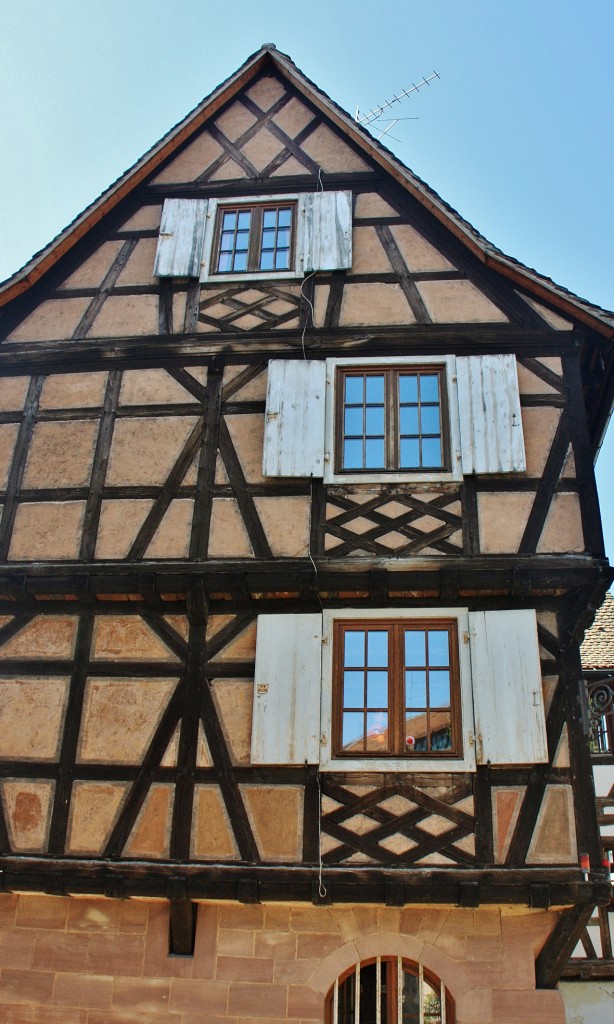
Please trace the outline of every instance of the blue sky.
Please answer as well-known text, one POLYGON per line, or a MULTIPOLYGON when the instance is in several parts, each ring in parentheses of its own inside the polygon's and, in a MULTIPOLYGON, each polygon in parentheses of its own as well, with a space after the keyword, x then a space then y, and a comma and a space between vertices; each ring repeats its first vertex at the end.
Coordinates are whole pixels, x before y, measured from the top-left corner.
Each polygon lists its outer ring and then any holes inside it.
MULTIPOLYGON (((382 4, 367 0, 313 0, 307 5, 285 0, 214 2, 203 0, 22 0, 18 5, 0 0, 0 88, 4 111, 0 129, 0 280, 15 271, 263 42, 275 42, 305 73, 349 111, 368 109, 436 69, 442 79, 404 103, 399 112, 409 119, 396 126, 390 147, 484 235, 508 253, 593 302, 614 308, 614 217, 613 188, 614 4, 607 0, 539 0, 389 0, 382 4)), ((614 427, 597 461, 607 546, 614 561, 614 427)))

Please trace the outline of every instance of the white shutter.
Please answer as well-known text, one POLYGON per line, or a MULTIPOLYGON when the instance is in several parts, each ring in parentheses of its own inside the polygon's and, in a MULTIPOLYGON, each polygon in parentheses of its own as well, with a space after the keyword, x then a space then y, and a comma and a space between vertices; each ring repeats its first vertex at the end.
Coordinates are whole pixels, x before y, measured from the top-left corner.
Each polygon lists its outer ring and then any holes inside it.
POLYGON ((297 255, 299 262, 305 273, 322 270, 350 269, 352 258, 352 192, 317 192, 300 195, 299 204, 299 225, 297 255))
POLYGON ((251 755, 252 764, 301 765, 305 763, 317 764, 319 760, 320 740, 320 705, 322 618, 320 614, 278 614, 258 616, 256 663, 254 686, 251 755))
POLYGON ((469 619, 477 762, 484 764, 531 764, 548 760, 536 618, 534 609, 470 612, 469 619))
POLYGON ((509 354, 460 357, 456 359, 461 438, 462 466, 464 474, 480 474, 518 472, 525 471, 526 465, 517 374, 515 357, 509 354))
POLYGON ((326 375, 325 361, 277 360, 269 362, 263 454, 263 475, 271 477, 322 477, 324 466, 324 432, 326 375))
POLYGON ((204 199, 166 199, 163 208, 155 264, 154 275, 160 277, 200 277, 208 200, 204 199))

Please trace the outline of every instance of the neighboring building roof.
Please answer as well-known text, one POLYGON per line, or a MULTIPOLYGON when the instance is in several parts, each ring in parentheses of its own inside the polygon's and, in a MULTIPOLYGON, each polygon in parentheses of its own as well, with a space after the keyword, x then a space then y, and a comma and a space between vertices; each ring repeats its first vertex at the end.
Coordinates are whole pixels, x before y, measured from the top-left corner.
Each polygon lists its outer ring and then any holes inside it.
POLYGON ((539 298, 552 302, 557 308, 592 327, 610 339, 614 338, 614 312, 601 309, 505 254, 486 239, 424 182, 301 72, 289 57, 277 50, 273 44, 266 44, 220 85, 127 171, 46 247, 38 253, 20 270, 0 286, 0 306, 4 305, 29 287, 130 191, 146 178, 244 86, 268 67, 289 81, 413 195, 473 251, 480 259, 539 298))
POLYGON ((582 665, 585 670, 610 669, 614 672, 614 594, 608 592, 602 605, 596 615, 593 625, 586 633, 581 648, 582 665))

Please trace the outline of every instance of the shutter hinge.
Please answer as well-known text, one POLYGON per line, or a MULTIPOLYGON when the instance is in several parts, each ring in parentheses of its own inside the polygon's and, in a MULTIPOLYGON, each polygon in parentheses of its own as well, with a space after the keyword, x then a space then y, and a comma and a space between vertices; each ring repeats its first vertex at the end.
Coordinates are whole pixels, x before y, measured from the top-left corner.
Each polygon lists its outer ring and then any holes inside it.
POLYGON ((266 418, 267 422, 271 422, 275 420, 279 417, 279 413, 275 411, 271 411, 266 413, 266 418))
POLYGON ((329 462, 330 464, 330 454, 329 452, 325 452, 324 455, 324 462, 328 464, 329 462))
POLYGON ((269 688, 268 684, 258 684, 257 687, 257 693, 260 694, 264 694, 268 693, 269 688))
POLYGON ((467 646, 470 642, 470 636, 468 631, 463 631, 462 637, 463 639, 463 644, 467 646))

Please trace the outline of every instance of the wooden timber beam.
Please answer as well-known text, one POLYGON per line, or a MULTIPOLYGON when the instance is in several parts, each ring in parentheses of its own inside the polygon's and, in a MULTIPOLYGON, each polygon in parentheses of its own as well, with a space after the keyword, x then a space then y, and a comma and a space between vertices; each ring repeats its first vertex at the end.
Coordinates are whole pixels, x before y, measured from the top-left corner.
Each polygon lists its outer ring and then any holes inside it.
POLYGON ((556 987, 571 954, 583 931, 591 917, 595 907, 592 902, 571 907, 562 912, 556 925, 536 959, 535 968, 537 989, 551 989, 556 987))
POLYGON ((169 880, 168 886, 169 908, 169 954, 180 956, 193 956, 194 952, 198 907, 187 898, 187 889, 185 879, 180 877, 176 877, 169 880))
MULTIPOLYGON (((0 369, 2 373, 17 375, 40 372, 71 372, 110 368, 133 368, 176 365, 201 365, 209 359, 222 354, 231 362, 260 362, 264 358, 303 358, 301 332, 296 330, 276 330, 274 339, 264 326, 262 333, 237 331, 216 335, 198 333, 175 335, 158 334, 135 337, 91 337, 69 341, 42 341, 16 342, 0 347, 0 369)), ((389 328, 370 327, 362 332, 352 328, 310 329, 305 336, 305 347, 319 358, 368 351, 368 355, 398 355, 399 347, 407 354, 480 354, 488 343, 489 351, 531 356, 558 355, 575 350, 573 331, 549 331, 503 324, 485 325, 459 323, 451 325, 420 324, 389 328)))
MULTIPOLYGON (((254 902, 275 902, 284 901, 310 903, 318 886, 318 867, 244 864, 179 864, 175 861, 158 862, 82 859, 55 857, 8 856, 0 859, 0 885, 4 891, 57 892, 76 895, 107 895, 111 885, 119 886, 124 897, 158 898, 169 899, 169 883, 174 884, 173 895, 180 890, 183 902, 202 900, 254 902)), ((325 868, 324 879, 332 903, 384 904, 392 898, 400 904, 477 905, 534 905, 535 885, 548 885, 551 905, 558 907, 582 907, 608 904, 611 893, 610 883, 597 875, 589 882, 582 881, 579 868, 468 869, 464 868, 420 869, 368 867, 358 869, 353 866, 325 868)), ((185 927, 185 909, 177 911, 185 927)))

